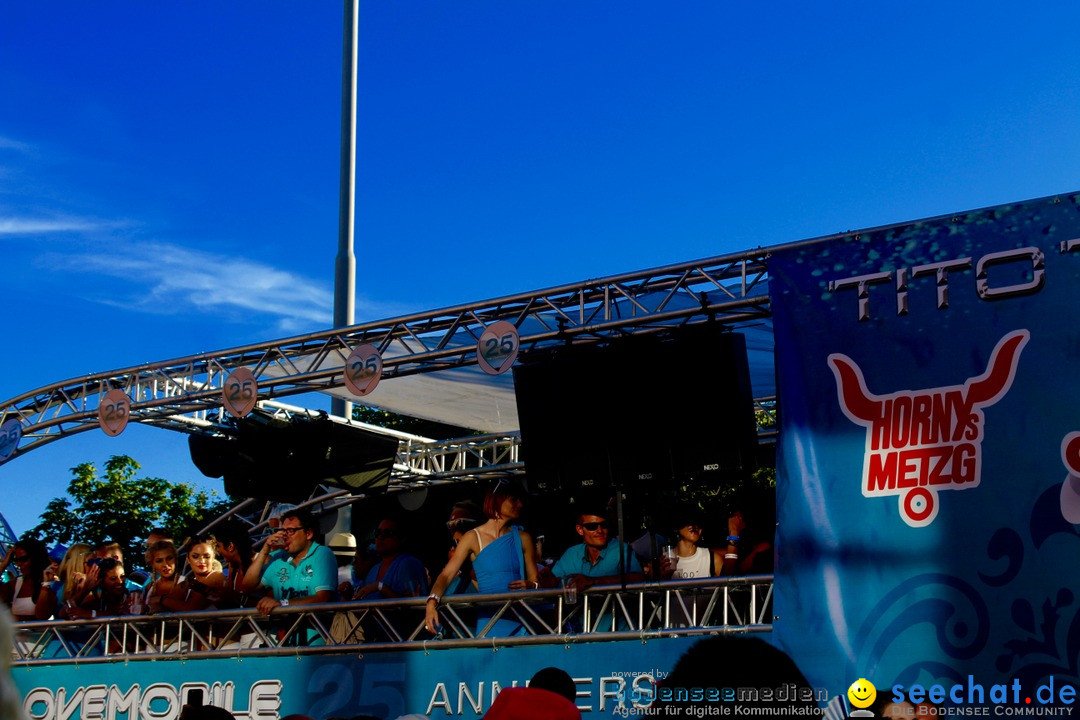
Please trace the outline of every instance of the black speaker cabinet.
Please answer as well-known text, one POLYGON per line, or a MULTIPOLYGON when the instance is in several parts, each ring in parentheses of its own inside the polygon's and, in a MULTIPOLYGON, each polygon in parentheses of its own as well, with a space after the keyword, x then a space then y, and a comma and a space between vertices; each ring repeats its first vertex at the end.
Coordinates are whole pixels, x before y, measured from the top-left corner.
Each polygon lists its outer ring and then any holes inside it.
POLYGON ((657 483, 720 483, 723 478, 755 469, 757 440, 752 394, 744 337, 711 322, 645 336, 632 336, 601 344, 562 347, 530 353, 513 369, 522 439, 522 455, 533 490, 571 492, 590 487, 647 487, 657 483))
POLYGON ((238 420, 236 438, 190 436, 189 446, 194 464, 208 477, 224 477, 225 490, 229 495, 292 502, 305 501, 320 484, 371 494, 385 490, 388 485, 398 446, 396 439, 333 421, 328 418, 293 418, 290 422, 256 414, 238 420))

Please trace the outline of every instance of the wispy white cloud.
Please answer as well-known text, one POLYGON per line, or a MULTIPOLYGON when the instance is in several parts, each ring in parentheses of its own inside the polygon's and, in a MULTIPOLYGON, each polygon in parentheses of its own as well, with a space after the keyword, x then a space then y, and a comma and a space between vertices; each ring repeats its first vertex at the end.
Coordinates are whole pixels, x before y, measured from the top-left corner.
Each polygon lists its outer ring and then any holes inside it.
MULTIPOLYGON (((64 252, 48 252, 38 257, 37 265, 46 271, 76 272, 84 277, 92 275, 122 279, 122 283, 82 283, 81 288, 94 288, 87 300, 129 311, 166 315, 198 313, 237 322, 254 321, 265 324, 267 316, 273 318, 275 331, 285 336, 329 328, 333 320, 332 281, 319 281, 243 257, 197 250, 162 241, 138 243, 128 240, 115 240, 105 249, 99 237, 64 252)), ((356 300, 356 322, 360 323, 413 313, 424 309, 401 303, 376 301, 358 296, 356 300)), ((56 230, 99 229, 123 224, 69 222, 66 226, 58 220, 52 228, 56 230)), ((0 219, 0 238, 4 233, 4 220, 0 219)))
MULTIPOLYGON (((55 190, 37 146, 0 132, 0 178, 7 174, 20 179, 0 187, 0 240, 7 248, 20 239, 31 256, 37 253, 39 241, 48 239, 48 251, 31 261, 37 266, 39 282, 56 272, 77 273, 83 278, 117 278, 124 282, 81 282, 74 286, 64 277, 65 292, 79 292, 83 299, 123 310, 164 315, 197 314, 231 322, 253 322, 265 328, 269 320, 281 334, 293 334, 331 327, 333 316, 332 279, 314 279, 236 254, 201 251, 181 242, 159 241, 138 243, 135 235, 143 235, 158 223, 146 220, 88 216, 66 210, 68 195, 55 190)), ((357 320, 382 318, 416 310, 357 299, 357 320)), ((81 187, 72 191, 80 208, 89 206, 81 187)))
POLYGON ((67 232, 89 232, 104 229, 107 225, 89 220, 73 218, 69 219, 52 219, 0 217, 0 236, 37 235, 67 232))
POLYGON ((30 153, 34 147, 27 143, 8 137, 0 135, 0 150, 11 150, 22 153, 30 153))
POLYGON ((99 302, 157 314, 176 314, 196 311, 221 314, 243 313, 275 316, 282 332, 294 332, 327 327, 332 323, 333 303, 332 292, 326 284, 244 258, 200 251, 165 242, 130 244, 125 242, 122 247, 113 247, 108 251, 79 251, 62 255, 50 254, 44 260, 48 267, 125 279, 126 297, 111 295, 94 298, 99 302))

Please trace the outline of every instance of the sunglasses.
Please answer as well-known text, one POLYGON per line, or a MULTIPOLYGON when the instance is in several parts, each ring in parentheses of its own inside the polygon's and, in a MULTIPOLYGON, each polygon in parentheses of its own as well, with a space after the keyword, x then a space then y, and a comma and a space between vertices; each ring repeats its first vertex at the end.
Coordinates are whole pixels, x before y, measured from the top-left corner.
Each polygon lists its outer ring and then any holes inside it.
POLYGON ((610 526, 608 524, 605 520, 604 522, 595 522, 581 523, 581 526, 586 530, 591 532, 595 532, 600 529, 606 529, 610 526))
POLYGON ((29 559, 28 555, 16 555, 12 558, 14 562, 20 563, 28 561, 29 559))
POLYGON ((398 532, 394 529, 378 529, 373 532, 373 537, 377 538, 380 537, 396 537, 398 532))

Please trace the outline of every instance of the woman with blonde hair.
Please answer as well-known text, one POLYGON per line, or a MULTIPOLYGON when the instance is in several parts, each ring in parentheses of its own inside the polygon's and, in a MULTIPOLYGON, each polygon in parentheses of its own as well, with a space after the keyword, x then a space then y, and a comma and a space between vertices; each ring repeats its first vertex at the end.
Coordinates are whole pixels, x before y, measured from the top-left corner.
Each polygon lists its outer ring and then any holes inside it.
POLYGON ((75 543, 70 546, 63 556, 58 569, 56 590, 58 606, 62 611, 68 601, 74 602, 81 594, 86 582, 86 559, 94 554, 91 545, 83 543, 75 543))

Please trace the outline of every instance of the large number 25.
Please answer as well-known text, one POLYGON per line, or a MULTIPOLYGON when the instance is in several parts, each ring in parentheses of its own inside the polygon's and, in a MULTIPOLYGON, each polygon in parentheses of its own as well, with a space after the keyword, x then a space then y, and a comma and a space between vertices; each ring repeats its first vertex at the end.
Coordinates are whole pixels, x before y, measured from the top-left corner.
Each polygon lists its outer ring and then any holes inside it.
POLYGON ((103 415, 106 422, 122 420, 127 414, 128 410, 128 402, 121 400, 114 403, 109 403, 105 405, 103 415))
POLYGON ((514 349, 513 335, 508 333, 498 339, 494 338, 489 338, 486 342, 485 358, 489 358, 510 355, 514 349))
POLYGON ((249 400, 253 397, 252 381, 244 381, 243 383, 237 382, 230 383, 229 388, 230 393, 229 396, 230 401, 237 402, 244 400, 249 400))
POLYGON ((373 376, 378 371, 378 361, 376 356, 370 356, 363 362, 357 360, 350 364, 350 377, 355 380, 362 379, 373 376))

